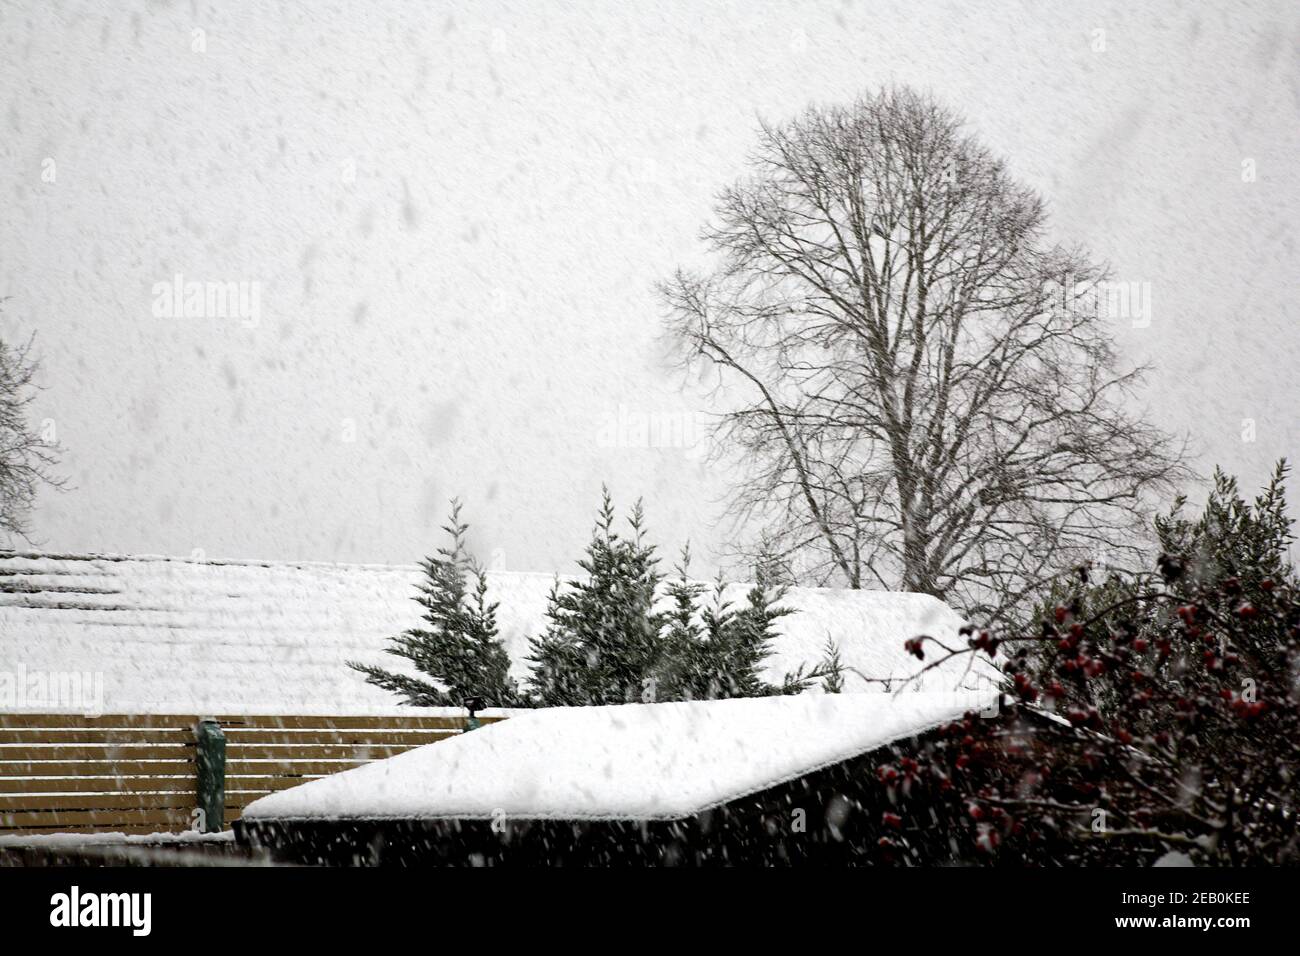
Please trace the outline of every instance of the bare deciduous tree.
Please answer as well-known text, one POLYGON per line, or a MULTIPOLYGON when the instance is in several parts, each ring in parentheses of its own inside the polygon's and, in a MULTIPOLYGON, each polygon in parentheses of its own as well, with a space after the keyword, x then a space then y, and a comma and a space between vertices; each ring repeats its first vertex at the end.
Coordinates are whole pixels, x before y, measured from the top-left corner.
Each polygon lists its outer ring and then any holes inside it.
POLYGON ((913 590, 937 595, 972 613, 999 616, 1042 576, 1105 552, 1118 562, 1146 520, 1148 499, 1183 474, 1180 449, 1129 409, 1142 369, 1121 369, 1094 295, 1106 275, 1083 254, 1047 242, 1044 203, 1034 192, 1013 182, 1003 164, 966 134, 956 116, 912 90, 882 92, 845 108, 814 108, 786 125, 763 125, 748 177, 722 192, 705 238, 719 264, 708 274, 678 273, 661 287, 687 367, 714 370, 726 408, 717 433, 721 454, 739 454, 746 473, 732 506, 737 520, 761 524, 765 548, 774 544, 814 582, 913 590))
POLYGON ((27 408, 34 396, 37 363, 31 356, 32 339, 15 348, 0 340, 0 535, 27 539, 30 529, 28 521, 38 488, 43 484, 61 488, 63 481, 52 473, 58 459, 56 443, 31 426, 27 419, 27 408))

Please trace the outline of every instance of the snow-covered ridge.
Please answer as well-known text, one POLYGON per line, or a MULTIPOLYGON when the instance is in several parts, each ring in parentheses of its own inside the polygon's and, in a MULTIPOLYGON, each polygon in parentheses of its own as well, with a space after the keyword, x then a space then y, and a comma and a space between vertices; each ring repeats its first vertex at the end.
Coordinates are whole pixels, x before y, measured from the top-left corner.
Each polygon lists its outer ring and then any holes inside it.
MULTIPOLYGON (((412 600, 422 573, 418 567, 251 561, 202 561, 178 558, 0 552, 0 673, 48 674, 77 672, 102 678, 102 712, 290 712, 356 713, 392 710, 395 697, 366 683, 344 663, 353 659, 397 668, 402 662, 383 652, 387 638, 420 623, 420 607, 412 600)), ((953 643, 962 620, 938 599, 920 594, 793 588, 783 603, 796 611, 778 622, 780 633, 767 672, 772 681, 801 664, 816 665, 828 636, 840 644, 850 690, 880 690, 862 678, 901 679, 916 672, 921 663, 903 653, 903 641, 922 632, 953 643)), ((547 596, 555 577, 544 573, 488 572, 490 599, 499 603, 498 623, 518 677, 525 676, 528 639, 544 631, 547 596)), ((965 662, 927 674, 922 687, 946 690, 969 678, 965 662)), ((743 602, 747 584, 729 585, 726 598, 743 602)), ((83 709, 21 706, 0 698, 0 709, 83 709)))
POLYGON ((626 705, 538 710, 393 757, 263 797, 244 808, 243 819, 494 819, 677 819, 726 803, 925 731, 992 702, 992 693, 931 693, 814 695, 647 705, 626 705))

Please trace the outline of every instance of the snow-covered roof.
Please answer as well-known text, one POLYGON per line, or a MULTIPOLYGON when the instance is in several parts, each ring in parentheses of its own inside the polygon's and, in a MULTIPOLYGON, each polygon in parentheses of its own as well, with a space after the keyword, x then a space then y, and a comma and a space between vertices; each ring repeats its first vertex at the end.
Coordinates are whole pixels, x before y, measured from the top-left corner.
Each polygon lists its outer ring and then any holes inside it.
MULTIPOLYGON (((344 663, 354 659, 400 669, 403 661, 382 652, 388 638, 420 623, 421 608, 412 600, 422 573, 416 566, 393 566, 201 561, 171 558, 0 553, 0 666, 35 673, 92 673, 102 680, 102 712, 321 712, 343 714, 392 710, 395 697, 368 684, 344 663)), ((843 661, 857 671, 847 676, 848 690, 880 689, 862 678, 901 678, 915 673, 920 663, 903 652, 902 641, 921 633, 954 640, 962 620, 938 599, 920 594, 794 588, 783 603, 797 611, 777 622, 781 635, 768 662, 768 678, 819 660, 828 636, 840 643, 843 661)), ((543 632, 551 574, 489 572, 489 599, 500 602, 497 621, 519 677, 525 676, 528 639, 543 632)), ((965 662, 926 675, 927 688, 952 688, 964 677, 965 662)), ((0 709, 83 709, 75 702, 65 708, 34 702, 25 707, 0 700, 0 709)), ((727 597, 742 602, 746 586, 731 585, 727 597)))
POLYGON ((261 798, 243 809, 244 819, 493 819, 673 819, 692 815, 879 748, 988 705, 993 693, 905 692, 887 694, 821 694, 729 700, 548 709, 526 712, 509 720, 261 798))

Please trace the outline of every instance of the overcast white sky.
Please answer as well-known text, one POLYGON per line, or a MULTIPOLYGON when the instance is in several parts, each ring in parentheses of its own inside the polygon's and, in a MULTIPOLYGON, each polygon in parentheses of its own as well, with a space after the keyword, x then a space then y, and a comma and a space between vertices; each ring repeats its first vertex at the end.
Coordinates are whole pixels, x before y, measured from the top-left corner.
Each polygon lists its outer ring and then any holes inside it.
POLYGON ((56 427, 72 489, 42 496, 34 527, 46 548, 249 558, 406 562, 432 550, 448 496, 463 496, 482 556, 507 569, 566 569, 586 538, 602 481, 623 501, 644 494, 654 537, 672 549, 689 536, 704 556, 718 543, 723 478, 692 449, 620 447, 619 414, 693 415, 708 406, 660 362, 654 281, 701 254, 697 238, 714 190, 739 173, 759 116, 776 119, 891 82, 924 88, 969 118, 972 129, 1050 200, 1060 237, 1084 243, 1123 280, 1150 283, 1154 316, 1148 329, 1115 324, 1125 355, 1153 363, 1148 414, 1170 429, 1193 432, 1203 471, 1220 461, 1252 485, 1300 443, 1297 306, 1300 122, 1300 7, 1293 2, 1191 4, 946 2, 622 3, 61 3, 2 0, 0 21, 0 331, 9 342, 36 331, 46 387, 33 411, 56 427), (258 320, 157 317, 154 286, 180 274, 188 281, 258 283, 258 320), (1253 159, 1258 178, 1243 183, 1242 161, 1253 159), (1243 419, 1254 419, 1255 441, 1243 441, 1243 419))

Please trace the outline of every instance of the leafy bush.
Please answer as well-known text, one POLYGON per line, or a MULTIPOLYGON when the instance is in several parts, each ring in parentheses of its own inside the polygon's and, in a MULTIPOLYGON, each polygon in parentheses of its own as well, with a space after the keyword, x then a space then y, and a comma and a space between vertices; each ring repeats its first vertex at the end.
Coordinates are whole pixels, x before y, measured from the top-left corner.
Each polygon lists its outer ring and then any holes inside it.
POLYGON ((996 721, 971 714, 924 744, 894 749, 893 760, 880 767, 879 778, 895 808, 882 823, 879 852, 886 861, 983 858, 1018 863, 1148 864, 1171 852, 1200 865, 1273 865, 1300 862, 1296 796, 1300 769, 1300 596, 1286 552, 1292 540, 1283 489, 1287 469, 1283 462, 1254 504, 1244 501, 1233 480, 1219 472, 1204 512, 1194 520, 1184 516, 1182 499, 1156 524, 1162 551, 1151 574, 1094 581, 1088 569, 1079 569, 1067 595, 1045 612, 1034 633, 970 633, 963 653, 994 654, 1007 674, 1007 692, 1018 704, 996 721))

